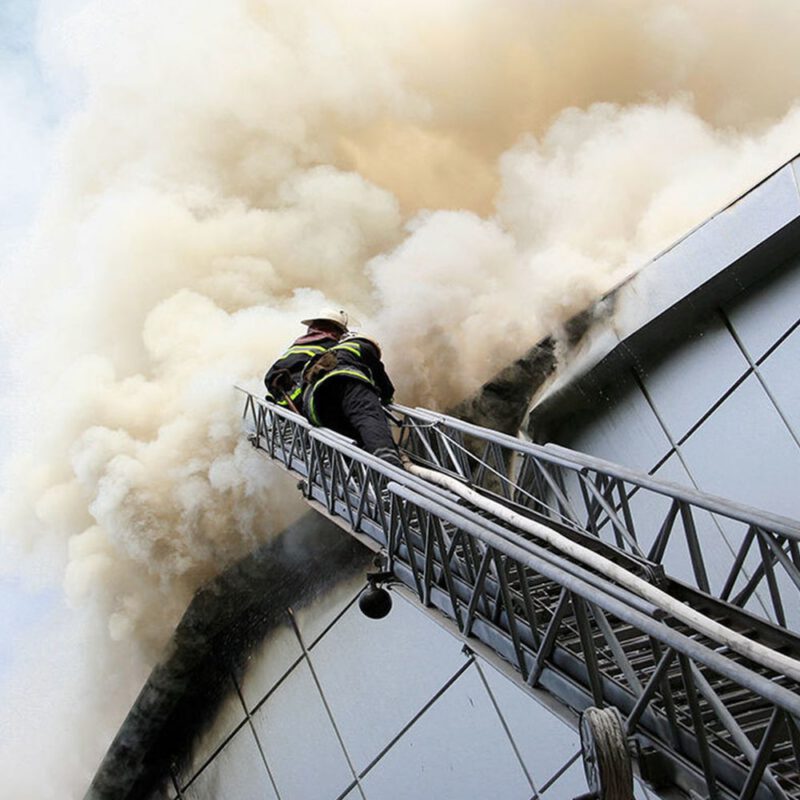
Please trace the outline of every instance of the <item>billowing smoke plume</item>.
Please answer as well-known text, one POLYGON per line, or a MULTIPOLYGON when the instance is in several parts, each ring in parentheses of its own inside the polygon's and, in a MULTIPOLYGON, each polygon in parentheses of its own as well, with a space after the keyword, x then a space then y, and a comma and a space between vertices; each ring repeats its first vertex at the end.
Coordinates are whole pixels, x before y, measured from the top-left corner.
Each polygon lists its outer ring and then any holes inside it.
POLYGON ((800 149, 799 5, 779 0, 508 1, 242 0, 74 0, 42 6, 41 46, 48 74, 80 101, 62 134, 58 173, 47 195, 23 273, 5 293, 15 335, 28 343, 16 353, 16 382, 24 388, 23 440, 7 478, 3 538, 12 565, 27 550, 47 561, 73 609, 90 655, 75 658, 78 678, 58 685, 59 693, 92 691, 64 712, 65 741, 35 742, 32 777, 17 748, 0 757, 0 773, 18 772, 15 797, 79 796, 116 726, 197 586, 281 527, 299 511, 291 485, 241 441, 235 382, 258 386, 266 364, 301 330, 298 320, 328 301, 347 306, 380 340, 401 401, 442 407, 453 403, 664 246, 800 149), (38 781, 43 753, 49 758, 45 785, 38 781))

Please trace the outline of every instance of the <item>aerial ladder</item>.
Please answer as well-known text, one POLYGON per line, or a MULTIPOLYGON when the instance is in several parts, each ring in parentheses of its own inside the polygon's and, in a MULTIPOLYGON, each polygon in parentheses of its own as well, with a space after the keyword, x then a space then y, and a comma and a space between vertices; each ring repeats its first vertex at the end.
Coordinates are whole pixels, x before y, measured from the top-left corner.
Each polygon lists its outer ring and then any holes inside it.
POLYGON ((382 570, 367 577, 375 593, 382 582, 397 581, 412 590, 423 607, 440 611, 466 641, 512 664, 519 684, 543 690, 578 714, 589 799, 629 800, 632 757, 650 786, 709 800, 800 799, 800 523, 656 479, 560 446, 534 444, 445 415, 396 405, 388 410, 409 468, 402 470, 374 457, 334 431, 313 427, 299 415, 244 390, 245 432, 254 446, 297 478, 307 503, 383 556, 382 570), (669 573, 677 546, 687 555, 679 575, 669 573), (708 525, 721 535, 708 537, 708 525))

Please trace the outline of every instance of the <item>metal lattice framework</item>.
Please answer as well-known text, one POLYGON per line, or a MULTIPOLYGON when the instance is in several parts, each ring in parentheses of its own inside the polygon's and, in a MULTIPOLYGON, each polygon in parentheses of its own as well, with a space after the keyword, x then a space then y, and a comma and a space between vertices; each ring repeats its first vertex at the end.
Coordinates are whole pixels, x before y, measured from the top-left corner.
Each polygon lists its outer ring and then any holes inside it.
POLYGON ((531 517, 561 529, 590 534, 641 560, 667 568, 664 557, 675 552, 688 567, 680 576, 696 589, 797 631, 800 627, 800 523, 792 520, 651 478, 608 462, 555 445, 535 445, 440 414, 397 407, 403 420, 402 445, 418 461, 459 477, 506 504, 527 511, 531 517))
MULTIPOLYGON (((709 798, 800 798, 800 696, 797 684, 714 643, 604 576, 525 536, 428 483, 375 458, 331 431, 313 428, 301 417, 248 394, 244 414, 251 443, 300 479, 308 503, 387 556, 389 568, 426 606, 440 609, 460 632, 515 665, 521 683, 542 688, 572 709, 609 705, 619 708, 640 749, 640 766, 656 780, 694 790, 709 798)), ((777 580, 777 567, 797 577, 797 524, 647 478, 560 448, 538 447, 443 416, 397 407, 401 444, 414 460, 450 472, 491 497, 592 545, 595 550, 726 625, 792 657, 800 659, 800 639, 782 625, 773 624, 741 607, 766 582, 774 611, 786 607, 786 581, 777 580), (750 542, 733 559, 739 562, 715 597, 705 564, 711 549, 701 547, 694 519, 701 511, 745 526, 750 542), (659 562, 679 524, 689 548, 695 585, 670 578, 659 562), (669 508, 646 553, 641 543, 653 518, 636 516, 643 505, 630 499, 648 491, 666 499, 669 508), (576 507, 574 489, 585 499, 583 508, 576 507), (757 552, 763 557, 755 566, 747 555, 757 552)))

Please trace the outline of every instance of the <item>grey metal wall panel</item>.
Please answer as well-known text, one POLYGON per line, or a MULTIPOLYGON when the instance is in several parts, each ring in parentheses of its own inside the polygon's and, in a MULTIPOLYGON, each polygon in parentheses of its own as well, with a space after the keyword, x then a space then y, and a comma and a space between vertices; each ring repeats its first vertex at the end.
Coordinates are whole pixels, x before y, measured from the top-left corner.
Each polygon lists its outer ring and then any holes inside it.
POLYGON ((278 800, 276 796, 251 729, 248 724, 240 730, 217 756, 184 792, 185 800, 219 800, 223 798, 235 798, 239 800, 278 800))
POLYGON ((800 319, 800 256, 797 256, 768 281, 754 288, 726 307, 726 313, 753 360, 758 360, 784 332, 800 319))
POLYGON ((253 709, 273 687, 276 683, 303 654, 293 628, 288 623, 288 614, 286 622, 274 630, 254 651, 248 659, 247 667, 241 682, 242 695, 249 710, 253 709))
POLYGON ((800 473, 800 452, 755 376, 751 375, 681 447, 691 473, 701 490, 735 499, 740 502, 793 518, 800 518, 800 495, 797 491, 797 477, 800 473))
POLYGON ((192 750, 189 760, 181 768, 177 777, 181 785, 185 785, 195 774, 222 743, 245 719, 245 711, 231 678, 229 679, 230 691, 221 704, 214 719, 209 728, 198 736, 193 743, 192 750))
MULTIPOLYGON (((480 665, 492 695, 513 739, 514 743, 537 790, 542 787, 557 770, 580 751, 580 739, 576 732, 544 706, 536 702, 524 691, 488 665, 480 665)), ((562 787, 565 797, 576 796, 586 791, 585 779, 582 774, 579 779, 566 778, 562 787)))
POLYGON ((345 790, 354 778, 324 706, 307 663, 303 660, 253 716, 253 723, 282 800, 329 800, 345 790))
POLYGON ((733 339, 720 320, 714 319, 707 325, 695 331, 663 361, 654 367, 640 371, 643 382, 660 416, 674 440, 679 440, 748 369, 748 363, 733 339))
POLYGON ((467 670, 403 736, 363 779, 362 783, 367 800, 408 800, 412 798, 436 798, 440 800, 462 800, 466 798, 502 797, 506 800, 529 800, 532 791, 474 665, 467 670))
POLYGON ((574 788, 580 786, 584 786, 582 793, 586 792, 586 783, 583 764, 579 757, 561 774, 554 773, 549 782, 544 785, 544 790, 540 792, 540 796, 549 800, 564 800, 575 796, 574 792, 574 788))
POLYGON ((642 471, 649 471, 670 449, 670 443, 648 403, 638 386, 628 376, 620 376, 620 383, 606 395, 598 397, 596 406, 581 419, 573 419, 567 424, 575 426, 572 430, 562 428, 557 438, 558 443, 589 454, 642 471))
POLYGON ((422 708, 466 661, 457 640, 394 592, 393 609, 383 620, 368 620, 354 605, 310 652, 310 658, 343 739, 357 771, 363 769, 422 708))
POLYGON ((294 617, 301 635, 307 647, 311 647, 317 638, 321 636, 325 630, 355 599, 366 584, 365 574, 369 567, 368 561, 363 570, 348 577, 310 603, 294 610, 294 617))
MULTIPOLYGON (((785 340, 780 345, 759 367, 760 373, 790 431, 796 440, 800 439, 800 327, 785 340)), ((797 299, 796 313, 800 316, 800 295, 797 299)), ((797 276, 800 278, 800 269, 797 276)))

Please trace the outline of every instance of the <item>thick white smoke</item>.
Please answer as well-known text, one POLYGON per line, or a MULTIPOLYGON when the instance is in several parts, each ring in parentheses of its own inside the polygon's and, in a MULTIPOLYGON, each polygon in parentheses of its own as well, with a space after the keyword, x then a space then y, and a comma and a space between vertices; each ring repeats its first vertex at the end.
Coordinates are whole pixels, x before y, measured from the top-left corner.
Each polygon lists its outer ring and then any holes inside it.
POLYGON ((46 743, 18 734, 18 746, 0 745, 0 774, 13 774, 27 743, 47 780, 19 779, 14 797, 79 797, 131 699, 198 585, 286 524, 301 508, 289 484, 241 441, 235 381, 258 385, 266 365, 301 329, 297 321, 327 300, 346 305, 380 338, 401 402, 445 406, 471 393, 486 378, 667 244, 800 149, 799 5, 775 0, 506 2, 471 0, 399 3, 341 0, 114 0, 42 4, 40 41, 46 70, 81 98, 62 134, 58 174, 47 194, 22 277, 6 281, 12 330, 27 343, 16 351, 16 382, 26 390, 19 413, 26 443, 7 474, 2 531, 11 570, 28 551, 47 561, 83 628, 71 639, 90 643, 60 695, 94 685, 54 728, 70 734, 46 743))

